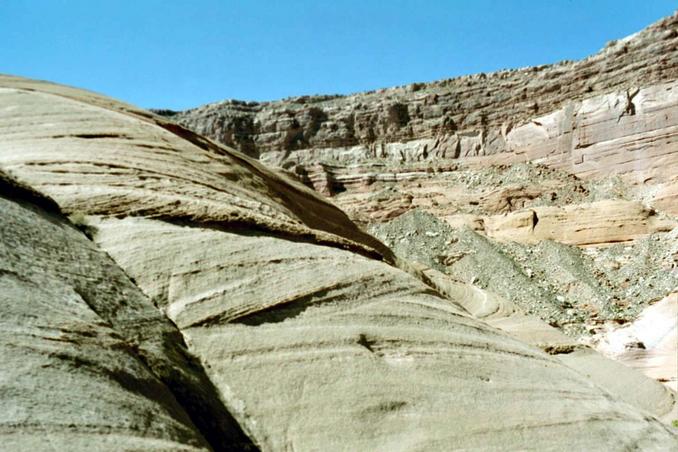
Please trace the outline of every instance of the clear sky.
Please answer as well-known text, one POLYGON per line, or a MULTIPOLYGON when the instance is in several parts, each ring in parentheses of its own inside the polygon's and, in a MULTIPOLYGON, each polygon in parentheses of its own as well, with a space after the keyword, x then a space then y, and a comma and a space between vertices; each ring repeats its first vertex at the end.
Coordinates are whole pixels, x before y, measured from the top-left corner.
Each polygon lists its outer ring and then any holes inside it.
POLYGON ((482 72, 582 58, 602 48, 607 41, 624 37, 675 11, 678 1, 674 0, 329 0, 0 0, 0 72, 54 81, 97 91, 144 107, 182 109, 221 99, 270 100, 294 95, 347 93, 482 72))

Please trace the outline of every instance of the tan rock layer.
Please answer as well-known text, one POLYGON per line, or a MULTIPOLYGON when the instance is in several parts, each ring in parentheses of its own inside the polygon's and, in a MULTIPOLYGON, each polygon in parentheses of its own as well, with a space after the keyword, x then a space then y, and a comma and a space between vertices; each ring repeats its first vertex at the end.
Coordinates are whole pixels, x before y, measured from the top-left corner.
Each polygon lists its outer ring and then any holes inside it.
MULTIPOLYGON (((120 106, 111 109, 69 90, 67 97, 43 92, 32 83, 21 89, 11 80, 12 87, 0 90, 0 163, 40 192, 51 196, 83 226, 98 245, 179 328, 190 352, 197 356, 216 391, 214 399, 226 407, 257 446, 269 450, 474 449, 626 449, 664 450, 676 441, 676 434, 648 413, 615 398, 588 379, 537 348, 509 336, 475 318, 414 276, 386 263, 337 246, 343 239, 367 247, 377 241, 363 235, 334 207, 282 177, 275 176, 247 158, 218 147, 194 145, 200 137, 168 129, 120 106), (249 219, 245 229, 234 218, 249 219), (256 230, 257 218, 267 227, 256 230), (305 241, 299 231, 312 234, 305 241)), ((64 243, 52 253, 40 244, 52 235, 35 233, 15 241, 3 239, 5 251, 33 242, 42 256, 60 256, 71 251, 64 243)), ((32 262, 33 249, 27 249, 17 274, 50 275, 57 284, 67 278, 52 260, 49 274, 32 262)), ((131 307, 103 303, 116 329, 137 328, 131 307)), ((77 265, 72 278, 97 288, 109 280, 77 265)), ((36 432, 18 424, 12 432, 25 435, 24 445, 36 440, 36 432)), ((142 398, 130 400, 130 416, 145 406, 142 398)), ((17 368, 16 382, 41 372, 17 368)), ((139 328, 151 343, 159 340, 154 329, 139 328)), ((63 401, 43 398, 40 413, 63 401)), ((80 399, 90 401, 100 395, 83 390, 80 399)), ((59 373, 53 381, 70 386, 69 378, 59 373)), ((15 303, 29 315, 39 308, 15 303)), ((160 428, 171 420, 151 418, 160 428)), ((190 364, 178 363, 167 368, 183 370, 190 364)), ((65 435, 64 445, 80 437, 65 435)), ((68 388, 88 387, 86 381, 68 388)))
MULTIPOLYGON (((616 174, 632 185, 653 186, 653 191, 646 201, 664 211, 674 214, 678 213, 675 193, 678 186, 678 81, 673 81, 636 90, 633 114, 625 114, 625 91, 589 98, 581 102, 572 103, 545 116, 533 118, 530 122, 515 127, 502 138, 501 149, 493 155, 455 156, 434 156, 424 160, 428 165, 405 158, 395 161, 387 156, 369 155, 356 150, 343 153, 343 163, 314 149, 299 151, 288 157, 287 162, 297 164, 295 170, 308 185, 327 195, 366 191, 376 182, 401 183, 405 181, 440 179, 447 172, 456 170, 455 163, 461 161, 473 167, 532 162, 563 170, 582 178, 598 178, 616 174), (326 159, 333 163, 318 164, 326 159)), ((432 141, 420 140, 398 145, 410 151, 435 145, 432 141)))
MULTIPOLYGON (((652 413, 668 422, 672 421, 678 409, 678 402, 675 392, 664 388, 658 381, 651 381, 624 365, 602 356, 583 344, 565 335, 539 318, 527 315, 515 304, 492 293, 472 285, 453 280, 448 276, 433 269, 425 269, 424 272, 431 282, 443 293, 456 300, 471 314, 525 342, 534 345, 555 356, 570 367, 587 376, 622 400, 652 413), (628 391, 632 387, 635 391, 628 391)), ((667 350, 662 350, 657 354, 665 360, 658 367, 663 366, 660 371, 664 376, 675 362, 668 353, 670 338, 666 338, 664 346, 667 350)), ((656 373, 644 372, 648 376, 655 379, 656 373)), ((666 319, 662 322, 667 326, 671 326, 671 321, 666 319)))
POLYGON ((275 173, 231 150, 225 149, 175 125, 122 105, 115 108, 106 107, 112 102, 90 94, 55 85, 0 76, 0 164, 17 178, 39 188, 57 201, 66 213, 147 216, 175 221, 237 225, 271 231, 299 239, 314 240, 358 250, 364 253, 391 259, 390 251, 382 244, 356 227, 345 214, 302 185, 275 173), (87 188, 83 191, 73 189, 76 178, 78 187, 87 188), (90 152, 95 142, 97 153, 90 152))
POLYGON ((551 240, 580 246, 605 244, 630 241, 657 232, 667 232, 677 225, 675 221, 658 217, 655 212, 646 208, 637 202, 617 200, 608 200, 599 202, 560 207, 543 206, 506 214, 483 218, 486 235, 499 240, 529 243, 535 243, 541 240, 551 240))

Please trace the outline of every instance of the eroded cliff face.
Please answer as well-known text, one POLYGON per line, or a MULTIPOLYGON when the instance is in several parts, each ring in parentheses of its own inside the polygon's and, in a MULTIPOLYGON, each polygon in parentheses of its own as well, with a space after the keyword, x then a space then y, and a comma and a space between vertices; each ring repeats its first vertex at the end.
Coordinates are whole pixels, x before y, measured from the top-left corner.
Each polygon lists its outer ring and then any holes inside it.
POLYGON ((567 169, 580 176, 638 173, 639 182, 676 175, 675 159, 666 151, 677 146, 676 88, 675 81, 678 76, 678 15, 673 15, 630 37, 609 43, 601 52, 582 61, 476 75, 430 83, 422 83, 350 96, 303 97, 264 103, 229 101, 208 105, 177 114, 173 118, 190 128, 259 158, 264 162, 290 168, 299 164, 298 172, 306 173, 312 185, 332 194, 332 184, 343 186, 340 178, 351 169, 315 168, 314 164, 345 165, 378 161, 389 163, 457 161, 486 157, 495 162, 536 161, 567 169), (319 187, 323 172, 329 180, 328 187, 319 187))
POLYGON ((476 289, 398 260, 386 245, 359 229, 345 214, 310 190, 248 158, 153 115, 97 95, 60 86, 0 76, 0 167, 3 171, 1 191, 0 291, 7 314, 0 322, 3 336, 1 377, 3 443, 18 449, 55 447, 73 450, 97 447, 174 450, 258 447, 267 450, 360 450, 406 448, 445 450, 451 447, 487 450, 541 448, 664 450, 676 441, 676 432, 658 421, 675 408, 675 395, 641 374, 617 372, 614 363, 594 354, 598 378, 588 363, 566 363, 553 343, 568 341, 535 320, 504 330, 483 321, 464 291, 476 289), (618 383, 630 383, 641 397, 627 398, 618 383))
MULTIPOLYGON (((678 220, 678 12, 629 37, 608 43, 600 52, 584 60, 411 85, 346 96, 307 96, 266 103, 226 101, 172 114, 173 119, 187 127, 242 150, 269 166, 279 168, 333 201, 357 223, 375 233, 402 257, 502 296, 571 336, 591 340, 636 318, 645 309, 672 293, 678 285, 678 250, 675 246, 678 220), (429 218, 428 213, 447 224, 449 231, 429 218)), ((673 386, 678 380, 674 363, 663 369, 673 386)))
POLYGON ((377 181, 408 182, 434 172, 441 174, 455 171, 459 164, 481 165, 533 162, 560 169, 585 179, 618 175, 638 189, 640 197, 655 208, 674 214, 678 213, 678 156, 678 13, 630 37, 609 43, 601 52, 582 61, 478 75, 338 97, 304 97, 264 103, 229 101, 212 104, 176 114, 173 118, 189 128, 259 158, 263 163, 289 169, 308 185, 328 196, 373 190, 369 186, 377 181))

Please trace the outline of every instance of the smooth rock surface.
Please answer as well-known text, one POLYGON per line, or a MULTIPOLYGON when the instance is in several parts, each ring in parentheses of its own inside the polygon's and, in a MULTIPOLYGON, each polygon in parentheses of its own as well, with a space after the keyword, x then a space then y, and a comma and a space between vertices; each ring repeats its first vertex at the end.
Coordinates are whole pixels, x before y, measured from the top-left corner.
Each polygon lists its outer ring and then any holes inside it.
POLYGON ((605 332, 592 339, 596 349, 605 355, 618 360, 628 366, 640 370, 645 374, 662 382, 675 391, 678 391, 678 293, 674 292, 644 310, 640 317, 631 324, 605 332))
POLYGON ((355 226, 344 213, 324 201, 311 190, 276 173, 234 151, 220 147, 178 126, 123 104, 113 107, 114 102, 87 92, 6 76, 0 76, 0 165, 19 179, 34 186, 55 199, 67 214, 78 213, 154 217, 178 222, 185 221, 201 224, 230 224, 247 228, 270 230, 296 238, 322 241, 345 247, 362 248, 360 252, 389 254, 388 249, 355 226))
POLYGON ((678 399, 674 389, 668 390, 657 381, 657 375, 675 375, 675 345, 672 350, 670 344, 675 342, 675 327, 671 330, 672 321, 676 316, 663 316, 663 322, 666 327, 657 334, 663 344, 652 348, 657 348, 643 356, 636 356, 636 365, 631 360, 618 362, 617 357, 609 353, 605 353, 609 358, 603 356, 581 342, 567 336, 560 331, 534 316, 526 315, 518 306, 492 293, 472 285, 455 281, 448 276, 433 269, 425 269, 424 273, 442 293, 458 301, 469 313, 491 325, 529 344, 535 345, 584 375, 622 400, 641 409, 648 411, 668 422, 672 421, 678 411, 678 399), (653 370, 643 372, 644 376, 632 369, 649 367, 653 370))
MULTIPOLYGON (((383 263, 343 251, 310 244, 293 244, 277 238, 216 231, 202 231, 144 220, 107 220, 99 223, 91 219, 98 232, 95 238, 158 304, 183 331, 192 350, 201 357, 209 373, 251 435, 264 449, 413 449, 479 448, 492 450, 523 448, 525 439, 546 449, 558 447, 558 436, 567 429, 565 418, 576 416, 578 436, 567 440, 571 447, 588 447, 598 441, 608 442, 596 419, 614 423, 628 416, 582 374, 470 317, 459 305, 439 296, 435 291, 410 276, 383 263), (521 395, 529 386, 530 396, 521 395)), ((646 406, 659 401, 658 416, 674 403, 672 396, 659 384, 646 406)))

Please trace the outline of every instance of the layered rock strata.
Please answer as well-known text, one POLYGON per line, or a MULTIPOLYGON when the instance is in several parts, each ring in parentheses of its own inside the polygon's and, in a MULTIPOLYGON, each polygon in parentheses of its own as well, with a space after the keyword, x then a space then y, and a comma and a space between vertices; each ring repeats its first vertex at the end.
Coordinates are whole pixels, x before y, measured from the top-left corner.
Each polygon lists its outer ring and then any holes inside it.
MULTIPOLYGON (((23 223, 9 222, 2 248, 16 268, 1 277, 12 286, 36 273, 37 291, 65 286, 63 298, 49 298, 58 311, 68 305, 80 310, 77 329, 94 328, 97 341, 106 339, 104 325, 87 308, 91 295, 77 297, 68 287, 91 282, 97 287, 118 286, 114 275, 128 275, 129 292, 104 306, 113 329, 135 338, 136 317, 122 314, 148 309, 171 329, 174 323, 183 337, 169 337, 170 345, 185 344, 216 391, 214 400, 232 415, 255 446, 268 450, 307 449, 480 449, 636 448, 663 450, 675 443, 677 434, 644 410, 620 400, 557 359, 486 324, 412 274, 397 268, 391 250, 353 225, 343 213, 307 189, 234 152, 145 113, 91 94, 48 84, 3 77, 0 82, 0 167, 51 199, 94 240, 90 242, 66 223, 54 226, 77 237, 78 246, 106 261, 106 251, 119 267, 99 276, 77 256, 66 258, 48 249, 41 229, 14 241, 7 239, 43 222, 22 212, 23 223), (46 270, 30 273, 32 253, 43 253, 46 270), (21 258, 11 256, 14 242, 30 248, 21 258)), ((25 413, 35 406, 27 388, 11 388, 11 379, 0 379, 7 405, 16 407, 4 413, 3 432, 14 437, 16 448, 44 447, 50 436, 42 434, 68 399, 78 406, 96 406, 101 391, 87 391, 110 366, 127 366, 134 380, 152 381, 147 369, 133 369, 146 343, 138 339, 139 347, 129 347, 112 361, 101 355, 71 372, 82 377, 80 384, 55 370, 53 381, 73 389, 73 393, 46 392, 34 427, 27 427, 25 413)), ((202 447, 227 448, 216 441, 229 436, 207 438, 208 426, 188 420, 188 402, 175 397, 178 405, 157 403, 170 395, 160 385, 153 395, 138 394, 148 384, 114 385, 106 378, 101 386, 115 398, 101 429, 114 428, 118 418, 137 426, 147 411, 159 413, 144 433, 146 440, 129 446, 168 448, 202 447)), ((27 292, 6 292, 23 317, 7 319, 6 328, 24 330, 27 347, 37 347, 43 339, 25 325, 51 325, 54 336, 69 336, 68 315, 56 316, 42 305, 26 305, 27 292)), ((101 342, 94 342, 92 350, 79 342, 49 345, 62 352, 97 355, 101 342)), ((12 375, 17 383, 40 379, 45 371, 17 366, 12 375)), ((78 448, 77 421, 74 433, 63 434, 63 445, 78 448)), ((176 360, 167 365, 171 373, 184 371, 189 365, 176 360)), ((141 328, 149 343, 159 340, 153 328, 141 328)), ((9 340, 8 353, 22 356, 9 340)), ((59 249, 67 251, 68 236, 59 249)))
POLYGON ((303 97, 264 103, 229 101, 208 105, 176 114, 174 118, 187 127, 240 149, 268 164, 293 170, 310 186, 328 195, 360 191, 374 182, 422 179, 435 168, 439 173, 453 170, 457 161, 479 166, 530 161, 565 170, 582 178, 592 178, 616 174, 645 190, 643 200, 657 209, 674 214, 678 213, 678 113, 678 14, 674 14, 627 38, 610 43, 598 53, 582 61, 478 75, 346 96, 303 97), (419 163, 426 163, 423 175, 419 163))
MULTIPOLYGON (((632 119, 638 112, 638 103, 644 97, 636 88, 674 80, 678 71, 677 35, 678 15, 673 15, 628 38, 610 43, 599 53, 582 61, 476 75, 430 83, 422 83, 348 96, 308 96, 264 103, 227 101, 182 112, 175 117, 183 123, 244 151, 251 149, 260 156, 286 151, 291 152, 306 149, 335 149, 359 146, 374 150, 376 157, 382 151, 380 143, 404 143, 422 139, 440 138, 439 147, 429 146, 415 157, 442 156, 488 155, 505 150, 500 144, 517 124, 601 93, 630 90, 618 104, 620 119, 632 119)), ((386 156, 401 157, 395 144, 392 149, 384 149, 386 156)))
POLYGON ((204 450, 210 446, 225 448, 234 445, 245 450, 252 444, 218 399, 218 395, 202 368, 188 353, 179 330, 168 320, 113 261, 65 218, 53 201, 15 182, 5 174, 0 173, 0 296, 2 301, 1 334, 0 398, 3 408, 0 418, 2 450, 89 450, 93 449, 204 450))

